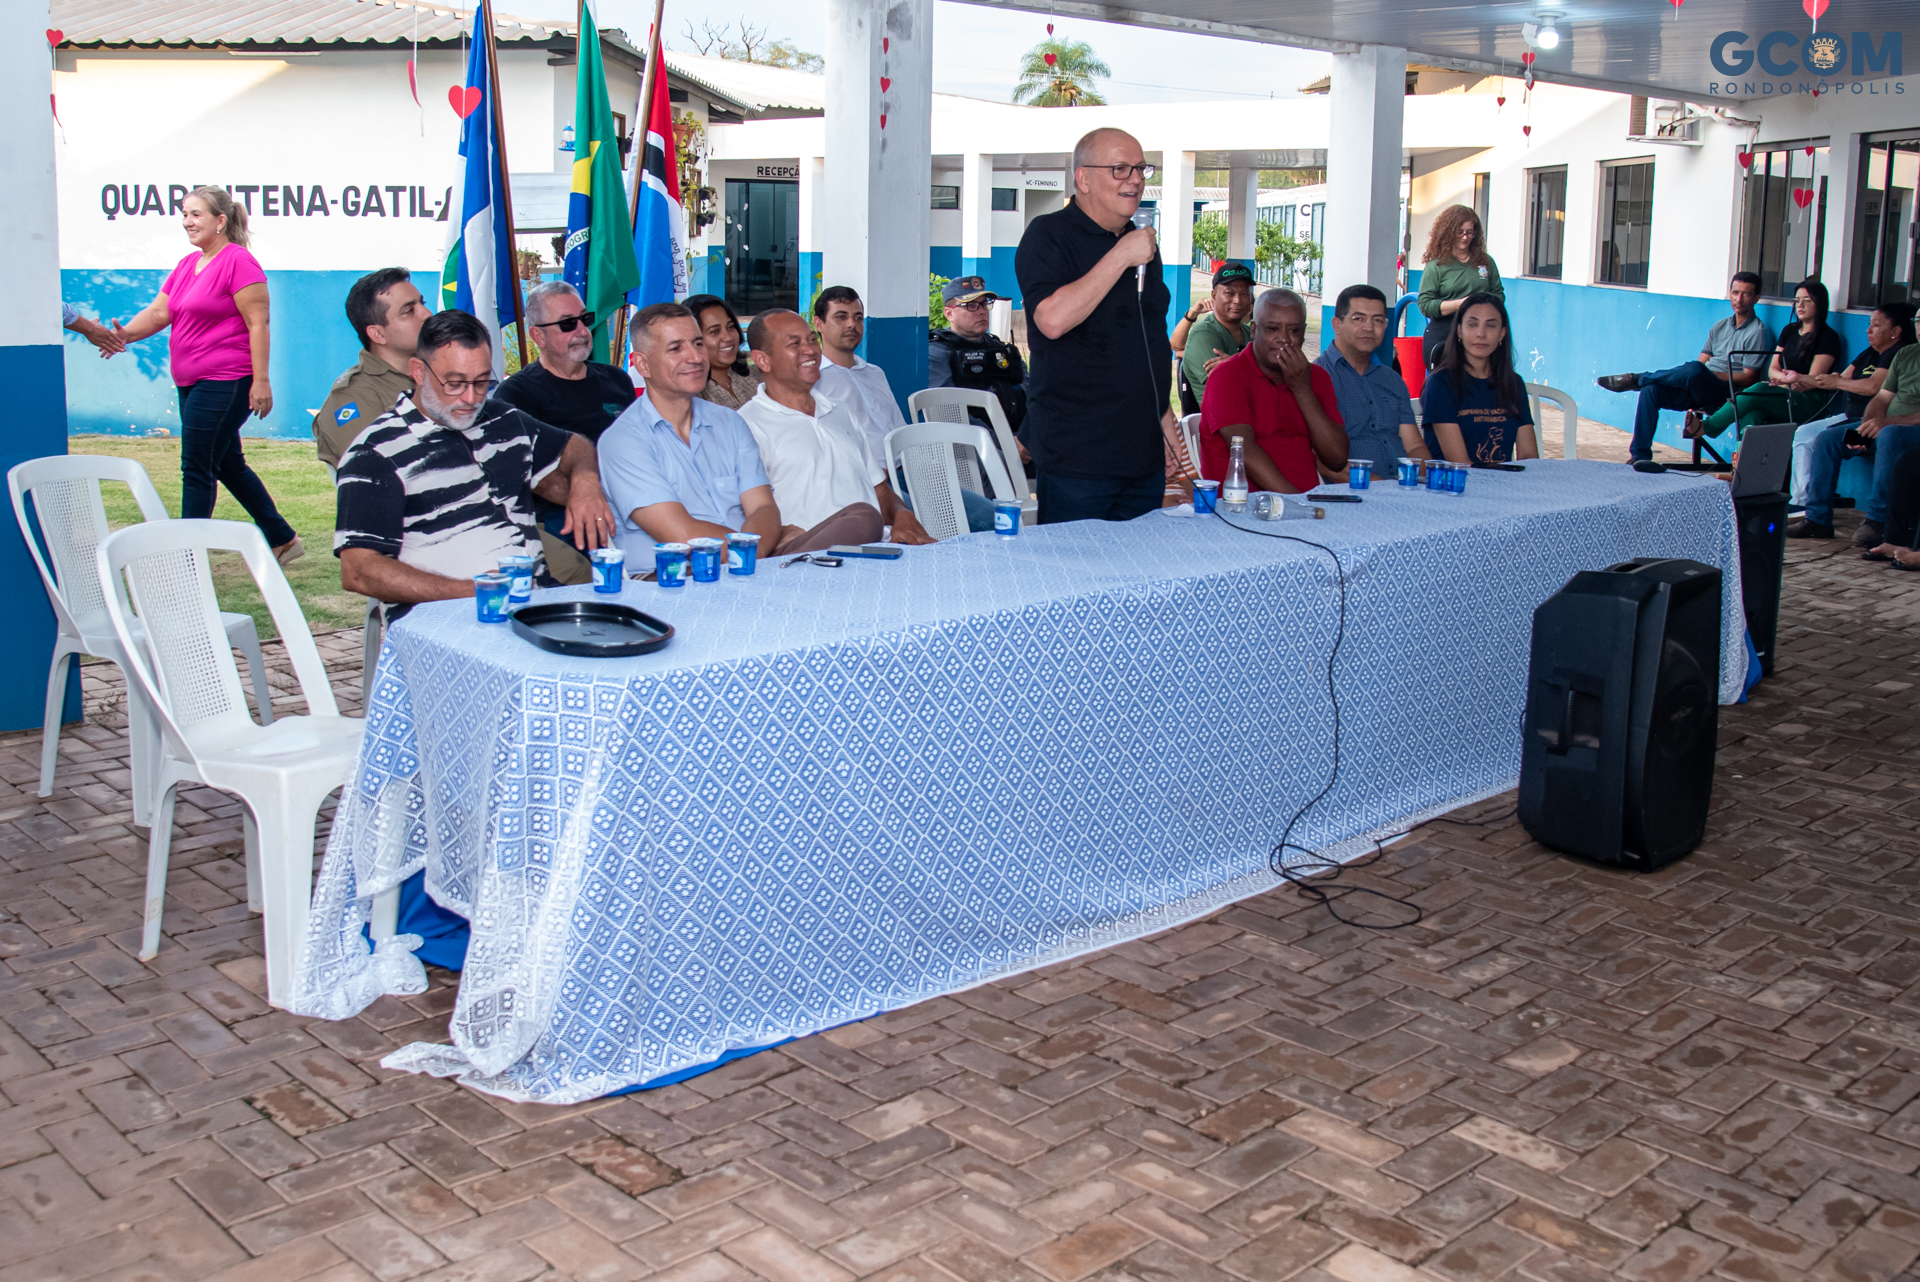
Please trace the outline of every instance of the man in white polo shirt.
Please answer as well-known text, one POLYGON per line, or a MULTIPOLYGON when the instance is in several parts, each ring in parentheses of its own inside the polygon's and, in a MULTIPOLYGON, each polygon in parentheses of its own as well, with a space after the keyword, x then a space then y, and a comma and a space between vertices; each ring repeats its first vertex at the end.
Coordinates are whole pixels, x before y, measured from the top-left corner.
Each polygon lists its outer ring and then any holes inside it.
POLYGON ((759 446, 763 464, 783 519, 806 530, 831 520, 846 527, 839 541, 853 543, 876 540, 889 524, 895 543, 918 544, 933 542, 910 510, 898 500, 852 409, 817 391, 822 361, 820 345, 802 316, 786 309, 760 312, 749 328, 748 341, 753 360, 766 377, 760 389, 740 410, 759 446))
POLYGON ((860 357, 856 352, 864 337, 864 307, 858 293, 847 286, 831 286, 816 296, 812 310, 822 352, 817 390, 837 404, 845 405, 859 424, 874 458, 885 464, 885 435, 907 423, 884 370, 860 357))

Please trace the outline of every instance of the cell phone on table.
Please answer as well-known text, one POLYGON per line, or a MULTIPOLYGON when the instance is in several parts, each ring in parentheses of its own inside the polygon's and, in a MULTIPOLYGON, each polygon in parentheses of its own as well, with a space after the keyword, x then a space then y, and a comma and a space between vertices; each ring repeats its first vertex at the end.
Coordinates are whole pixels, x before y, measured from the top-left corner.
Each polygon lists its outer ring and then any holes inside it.
POLYGON ((1506 472, 1523 472, 1527 469, 1522 465, 1513 463, 1476 461, 1472 465, 1475 469, 1494 470, 1506 472))
POLYGON ((828 553, 834 556, 867 559, 899 559, 903 554, 904 548, 898 545, 882 544, 870 544, 868 545, 836 545, 829 548, 828 553))
POLYGON ((1303 500, 1313 503, 1348 503, 1357 504, 1363 501, 1362 496, 1344 493, 1326 493, 1312 492, 1300 496, 1303 500))

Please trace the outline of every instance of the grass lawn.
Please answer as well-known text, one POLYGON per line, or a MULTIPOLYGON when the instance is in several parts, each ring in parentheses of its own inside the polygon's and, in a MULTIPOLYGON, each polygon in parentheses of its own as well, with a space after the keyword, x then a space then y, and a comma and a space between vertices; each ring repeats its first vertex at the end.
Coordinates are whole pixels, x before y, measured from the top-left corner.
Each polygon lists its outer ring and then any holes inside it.
MULTIPOLYGON (((342 590, 338 562, 331 552, 336 511, 333 486, 310 441, 249 439, 244 442, 246 457, 302 540, 307 554, 288 568, 285 573, 314 633, 361 626, 366 599, 342 590)), ((82 435, 69 438, 70 453, 109 455, 137 460, 145 467, 170 515, 179 516, 181 499, 180 439, 82 435)), ((232 554, 216 554, 211 570, 222 609, 253 615, 262 640, 276 636, 268 611, 242 561, 232 554)), ((116 529, 140 520, 131 494, 119 485, 101 487, 110 523, 116 529)), ((249 519, 236 501, 221 488, 214 515, 218 519, 245 521, 249 519)))

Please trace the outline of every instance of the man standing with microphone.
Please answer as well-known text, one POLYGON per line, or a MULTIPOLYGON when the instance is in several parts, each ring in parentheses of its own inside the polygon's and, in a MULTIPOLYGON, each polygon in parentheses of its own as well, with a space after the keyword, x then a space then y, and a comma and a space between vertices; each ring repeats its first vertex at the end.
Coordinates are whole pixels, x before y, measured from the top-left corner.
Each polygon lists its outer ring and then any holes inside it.
POLYGON ((1184 460, 1171 407, 1172 357, 1167 325, 1170 298, 1152 228, 1135 220, 1145 186, 1155 173, 1136 138, 1118 129, 1102 128, 1081 137, 1072 155, 1073 195, 1064 209, 1033 219, 1023 236, 1015 258, 1031 349, 1028 416, 1020 436, 1035 460, 1039 522, 1133 519, 1162 505, 1167 459, 1184 460))

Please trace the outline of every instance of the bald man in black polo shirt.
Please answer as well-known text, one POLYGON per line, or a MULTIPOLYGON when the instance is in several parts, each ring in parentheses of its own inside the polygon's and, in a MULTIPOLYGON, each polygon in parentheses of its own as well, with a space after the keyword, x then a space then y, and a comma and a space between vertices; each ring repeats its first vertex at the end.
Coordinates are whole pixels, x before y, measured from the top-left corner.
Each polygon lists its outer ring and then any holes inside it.
POLYGON ((1170 448, 1177 430, 1170 405, 1172 356, 1167 327, 1170 297, 1152 229, 1129 227, 1152 173, 1137 139, 1118 129, 1096 129, 1077 142, 1072 159, 1074 194, 1064 209, 1032 220, 1015 257, 1031 348, 1028 419, 1021 435, 1035 461, 1039 521, 1130 520, 1163 505, 1166 459, 1184 457, 1170 448), (1145 266, 1143 288, 1135 270, 1145 266))

